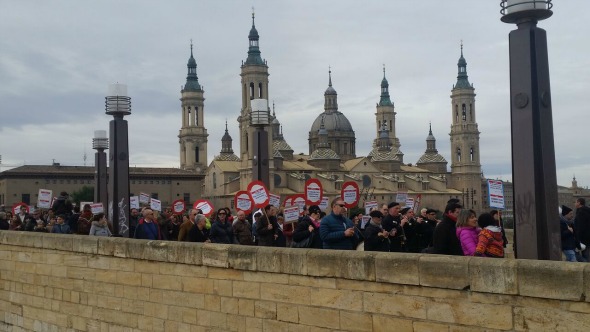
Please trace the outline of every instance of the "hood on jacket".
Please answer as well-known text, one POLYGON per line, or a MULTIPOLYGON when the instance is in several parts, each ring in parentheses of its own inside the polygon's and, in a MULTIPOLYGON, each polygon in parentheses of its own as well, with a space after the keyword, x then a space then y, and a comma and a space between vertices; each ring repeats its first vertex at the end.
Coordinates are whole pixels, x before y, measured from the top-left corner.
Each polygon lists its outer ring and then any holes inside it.
POLYGON ((106 223, 103 225, 101 225, 99 221, 92 221, 92 225, 95 227, 99 227, 104 228, 108 227, 108 223, 106 223))
POLYGON ((491 226, 486 226, 485 229, 487 229, 493 232, 501 232, 501 227, 497 226, 489 225, 491 226))

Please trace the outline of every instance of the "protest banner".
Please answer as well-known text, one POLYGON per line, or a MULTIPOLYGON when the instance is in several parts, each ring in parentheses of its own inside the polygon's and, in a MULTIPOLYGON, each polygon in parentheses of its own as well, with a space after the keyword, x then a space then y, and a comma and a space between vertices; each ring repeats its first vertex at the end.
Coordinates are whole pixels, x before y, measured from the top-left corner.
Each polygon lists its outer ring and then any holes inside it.
POLYGON ((139 209, 140 207, 139 200, 139 196, 131 196, 130 199, 130 208, 133 209, 139 209))
POLYGON ((153 210, 157 211, 161 211, 161 201, 157 199, 153 198, 151 198, 150 201, 150 208, 153 210))
POLYGON ((86 201, 82 202, 81 200, 80 205, 80 209, 83 210, 84 206, 89 205, 89 206, 93 204, 95 202, 88 202, 86 201))
POLYGON ((365 214, 368 215, 373 208, 378 208, 378 202, 376 201, 366 201, 364 205, 365 207, 365 214))
POLYGON ((275 207, 279 207, 280 205, 280 195, 278 195, 270 193, 270 195, 269 204, 275 206, 275 207))
POLYGON ((37 207, 47 209, 51 208, 52 196, 52 190, 43 189, 39 189, 37 207))
POLYGON ((177 199, 179 200, 175 200, 172 204, 172 213, 176 215, 180 215, 184 213, 186 209, 186 203, 181 199, 177 199))
POLYGON ((248 186, 247 190, 253 203, 254 207, 262 208, 269 204, 270 196, 268 190, 262 181, 252 181, 248 186))
POLYGON ((503 184, 502 180, 487 180, 488 188, 488 194, 489 206, 492 208, 501 209, 505 209, 505 204, 503 184))
POLYGON ((294 207, 289 207, 284 209, 283 211, 284 219, 284 223, 290 223, 295 222, 298 220, 299 216, 299 207, 297 206, 292 206, 294 207))
POLYGON ((359 228, 364 229, 365 229, 366 225, 370 222, 371 218, 370 216, 362 216, 361 223, 361 227, 359 228))
POLYGON ((29 212, 30 209, 28 205, 23 202, 21 202, 13 204, 12 209, 13 216, 20 213, 20 207, 23 206, 26 208, 26 213, 30 213, 29 212))
POLYGON ((306 181, 305 186, 305 204, 310 205, 316 205, 320 204, 323 196, 323 190, 320 180, 313 178, 311 178, 306 181))
POLYGON ((304 194, 295 194, 297 195, 292 195, 293 199, 292 200, 293 206, 295 206, 299 207, 299 212, 302 212, 304 209, 306 204, 306 200, 304 194))
POLYGON ((293 198, 295 197, 291 196, 288 196, 283 203, 284 208, 285 207, 289 207, 293 206, 293 198))
POLYGON ((359 188, 357 183, 353 181, 349 181, 342 184, 341 195, 342 201, 343 199, 344 203, 347 208, 351 208, 355 206, 358 202, 360 197, 359 192, 359 188))
POLYGON ((413 209, 415 203, 414 198, 407 198, 405 202, 405 207, 412 209, 413 209))
POLYGON ((250 213, 252 211, 253 205, 250 196, 247 191, 239 191, 235 194, 234 199, 234 205, 237 211, 242 211, 246 214, 250 213))
POLYGON ((415 215, 419 215, 419 211, 421 204, 421 198, 422 198, 421 194, 418 194, 415 199, 414 203, 413 210, 415 214, 415 215))
POLYGON ((104 208, 103 203, 99 202, 100 203, 94 203, 90 204, 92 214, 97 215, 95 214, 104 213, 104 208))
POLYGON ((139 199, 139 203, 146 204, 148 204, 150 201, 150 195, 145 193, 140 193, 139 199))
POLYGON ((406 192, 398 192, 396 195, 396 199, 395 201, 399 203, 402 203, 406 201, 408 197, 408 193, 406 192))
POLYGON ((321 203, 318 205, 321 211, 326 211, 329 205, 329 198, 325 196, 321 198, 323 199, 322 200, 321 203))
POLYGON ((200 209, 203 213, 204 215, 208 217, 212 215, 214 211, 214 209, 213 204, 209 201, 204 199, 201 199, 194 202, 193 207, 195 209, 200 209))

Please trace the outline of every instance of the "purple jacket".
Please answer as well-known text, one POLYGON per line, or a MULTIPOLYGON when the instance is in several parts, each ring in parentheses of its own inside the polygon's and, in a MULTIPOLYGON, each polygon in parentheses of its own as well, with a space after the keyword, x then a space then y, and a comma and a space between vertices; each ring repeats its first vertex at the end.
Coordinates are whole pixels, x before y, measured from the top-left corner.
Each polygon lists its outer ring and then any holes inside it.
POLYGON ((457 227, 456 234, 460 241, 464 256, 473 256, 476 250, 477 245, 478 241, 478 236, 480 229, 476 227, 457 227))

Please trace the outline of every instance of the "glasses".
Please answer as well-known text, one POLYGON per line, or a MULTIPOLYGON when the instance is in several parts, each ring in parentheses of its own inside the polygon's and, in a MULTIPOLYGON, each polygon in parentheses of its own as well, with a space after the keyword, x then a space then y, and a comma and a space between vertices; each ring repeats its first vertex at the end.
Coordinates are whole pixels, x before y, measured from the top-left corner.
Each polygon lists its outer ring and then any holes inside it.
POLYGON ((345 206, 345 204, 335 204, 335 206, 340 206, 338 207, 344 208, 345 206))

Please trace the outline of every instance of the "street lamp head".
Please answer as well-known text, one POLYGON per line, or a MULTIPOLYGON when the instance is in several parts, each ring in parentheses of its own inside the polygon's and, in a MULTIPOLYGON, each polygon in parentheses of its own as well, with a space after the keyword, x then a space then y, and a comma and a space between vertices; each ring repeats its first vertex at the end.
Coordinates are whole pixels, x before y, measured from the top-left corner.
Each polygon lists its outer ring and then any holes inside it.
POLYGON ((107 130, 97 130, 95 131, 94 132, 93 145, 93 149, 100 150, 108 149, 108 145, 109 145, 107 136, 106 131, 107 130))
POLYGON ((514 23, 518 24, 523 22, 532 21, 536 22, 550 17, 554 13, 551 11, 552 5, 552 0, 501 0, 501 11, 502 16, 501 20, 506 23, 514 23))
POLYGON ((252 99, 251 102, 251 125, 256 126, 265 126, 269 125, 269 121, 268 102, 266 99, 252 99))
POLYGON ((117 83, 109 85, 108 95, 105 99, 105 106, 106 114, 116 116, 123 116, 131 114, 131 98, 127 96, 127 85, 117 83))

